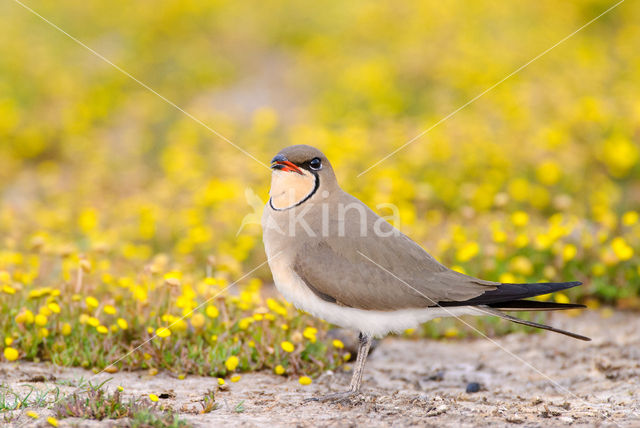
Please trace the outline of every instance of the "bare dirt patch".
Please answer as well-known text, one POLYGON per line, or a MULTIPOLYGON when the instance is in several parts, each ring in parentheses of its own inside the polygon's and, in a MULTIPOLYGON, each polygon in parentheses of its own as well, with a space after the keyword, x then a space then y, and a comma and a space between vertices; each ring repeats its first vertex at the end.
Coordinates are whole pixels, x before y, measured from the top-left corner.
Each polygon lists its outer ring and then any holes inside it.
MULTIPOLYGON (((217 379, 190 376, 181 381, 166 372, 150 377, 145 372, 102 374, 92 379, 95 384, 112 377, 107 388, 123 387, 125 395, 138 397, 153 393, 160 397, 160 403, 171 406, 195 426, 381 426, 393 425, 452 426, 504 425, 521 424, 525 426, 640 426, 640 319, 637 313, 618 313, 606 319, 592 311, 574 319, 557 313, 551 321, 556 326, 593 337, 593 342, 584 342, 549 333, 527 335, 519 334, 493 339, 496 344, 484 339, 445 341, 385 339, 370 357, 364 376, 363 395, 345 404, 302 403, 305 398, 346 388, 350 377, 350 372, 325 373, 308 386, 298 384, 297 379, 280 377, 269 373, 244 374, 239 382, 229 384, 228 391, 215 391, 215 398, 220 407, 207 414, 196 414, 201 408, 200 402, 209 389, 217 389, 217 379), (466 389, 470 382, 480 383, 480 392, 468 393, 466 389), (539 372, 500 349, 497 344, 537 368, 539 372)), ((92 373, 84 370, 61 368, 46 364, 19 363, 0 365, 0 381, 17 391, 28 391, 30 385, 40 390, 51 388, 62 382, 90 378, 92 373)), ((45 426, 44 416, 52 415, 51 411, 37 408, 41 418, 35 421, 26 416, 26 410, 19 411, 7 426, 45 426)), ((66 419, 59 426, 113 426, 114 421, 93 422, 66 419)), ((58 386, 64 394, 73 391, 72 386, 58 386)))

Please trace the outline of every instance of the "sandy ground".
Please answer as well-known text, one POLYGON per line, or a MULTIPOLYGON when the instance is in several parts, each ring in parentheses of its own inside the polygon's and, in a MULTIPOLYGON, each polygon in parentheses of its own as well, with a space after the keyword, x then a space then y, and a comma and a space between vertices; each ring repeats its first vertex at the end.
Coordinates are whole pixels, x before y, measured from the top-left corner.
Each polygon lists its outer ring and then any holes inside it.
MULTIPOLYGON (((593 337, 593 342, 583 342, 552 333, 530 335, 516 334, 492 340, 439 341, 386 338, 371 355, 364 376, 363 395, 345 404, 302 403, 304 398, 347 388, 350 372, 325 373, 310 386, 301 386, 296 381, 266 373, 245 374, 239 382, 229 384, 229 390, 216 392, 219 408, 207 414, 196 414, 201 407, 198 403, 207 390, 217 387, 215 379, 192 376, 180 381, 164 373, 151 377, 144 373, 101 374, 92 380, 97 381, 111 377, 110 389, 122 384, 127 394, 141 396, 152 393, 171 397, 160 401, 180 411, 183 417, 196 426, 408 426, 500 426, 520 424, 524 426, 640 426, 640 316, 636 313, 618 313, 605 320, 594 312, 574 319, 556 313, 551 321, 556 326, 593 337), (465 392, 468 382, 479 382, 482 388, 478 393, 465 392)), ((49 380, 54 375, 57 381, 91 377, 91 373, 78 369, 63 369, 44 364, 20 363, 0 365, 0 383, 7 383, 17 390, 28 390, 27 384, 43 390, 55 384, 51 381, 37 382, 39 375, 49 380)), ((59 426, 113 427, 114 421, 94 422, 66 419, 59 426)), ((7 426, 47 426, 43 419, 32 421, 22 412, 7 426)), ((52 413, 47 410, 35 409, 44 417, 52 413)))

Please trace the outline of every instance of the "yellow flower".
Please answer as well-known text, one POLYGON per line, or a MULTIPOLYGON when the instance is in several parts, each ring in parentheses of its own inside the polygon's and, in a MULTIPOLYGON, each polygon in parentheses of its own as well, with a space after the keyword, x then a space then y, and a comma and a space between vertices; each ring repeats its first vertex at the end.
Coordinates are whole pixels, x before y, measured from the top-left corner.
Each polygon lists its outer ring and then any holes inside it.
POLYGON ((36 412, 32 411, 25 412, 27 416, 33 419, 38 419, 39 417, 39 416, 36 412))
POLYGON ((47 420, 47 421, 50 425, 54 427, 58 427, 58 420, 56 418, 52 417, 48 417, 47 420))
POLYGON ((123 392, 124 390, 125 389, 121 386, 117 386, 117 389, 119 392, 123 392))
POLYGON ((271 298, 268 298, 266 302, 269 309, 275 313, 282 316, 287 316, 287 309, 275 300, 271 298))
POLYGON ((557 183, 561 177, 562 173, 561 167, 555 162, 551 160, 548 160, 541 163, 538 167, 536 171, 536 175, 539 181, 543 184, 549 185, 553 185, 557 183))
POLYGON ((5 342, 5 346, 10 346, 13 342, 13 338, 6 336, 4 342, 5 342))
POLYGON ((457 328, 455 327, 450 327, 446 329, 444 333, 444 336, 449 338, 458 336, 459 334, 459 332, 457 328))
POLYGON ((96 318, 94 317, 90 317, 87 319, 87 323, 91 326, 93 327, 97 327, 100 325, 100 321, 96 318))
POLYGON ((566 294, 558 292, 554 294, 554 299, 556 303, 560 303, 565 304, 570 303, 570 299, 568 298, 566 294))
POLYGON ((519 201, 524 201, 529 197, 530 193, 530 187, 529 183, 526 179, 522 178, 516 178, 509 183, 507 189, 509 194, 514 200, 519 201))
POLYGON ((91 296, 87 296, 89 297, 86 297, 85 302, 89 308, 97 308, 99 305, 99 303, 97 299, 91 296))
POLYGON ((631 138, 619 135, 614 135, 604 142, 599 156, 605 164, 612 175, 618 178, 624 177, 633 167, 637 162, 640 157, 640 151, 635 143, 631 138))
POLYGON ((235 375, 230 378, 231 382, 238 382, 241 378, 241 376, 239 375, 235 375))
POLYGON ((47 320, 48 321, 46 316, 42 314, 39 314, 35 316, 35 324, 39 326, 44 326, 47 324, 47 320))
POLYGON ((159 398, 157 395, 153 394, 149 394, 149 399, 153 402, 158 402, 159 398))
POLYGON ((219 315, 219 311, 217 307, 212 305, 208 305, 206 308, 205 312, 208 317, 213 319, 218 317, 219 315))
POLYGON ((279 375, 283 375, 285 373, 286 369, 281 365, 277 365, 274 369, 275 374, 279 375))
POLYGON ((217 381, 218 381, 218 385, 222 386, 223 385, 225 384, 225 380, 222 378, 218 378, 217 381))
POLYGON ((295 348, 293 344, 291 342, 287 341, 283 341, 282 343, 281 341, 281 347, 284 351, 289 353, 293 352, 295 348))
POLYGON ((451 268, 453 270, 460 273, 466 274, 466 272, 464 268, 462 266, 458 265, 452 265, 451 268))
POLYGON ((239 358, 236 356, 231 356, 225 361, 225 365, 228 371, 234 371, 237 367, 239 363, 239 358))
POLYGON ((63 336, 67 336, 71 334, 72 330, 72 326, 68 323, 64 323, 61 328, 61 332, 63 336))
POLYGON ((4 350, 4 357, 9 361, 14 361, 18 359, 19 358, 19 354, 17 350, 11 347, 6 347, 4 350))
POLYGON ((210 339, 212 342, 216 342, 218 340, 218 336, 214 334, 214 335, 211 336, 210 339))
POLYGON ((537 234, 535 238, 535 244, 537 249, 541 250, 545 250, 551 246, 552 242, 552 240, 548 235, 544 234, 537 234))
POLYGON ((633 248, 626 243, 625 239, 621 237, 616 237, 611 242, 611 248, 613 249, 614 253, 619 260, 624 261, 629 260, 633 256, 634 252, 633 248))
POLYGON ((128 323, 125 319, 121 318, 118 318, 116 322, 119 328, 123 330, 127 330, 128 328, 128 323))
POLYGON ((303 336, 309 340, 313 343, 315 343, 317 339, 316 336, 317 333, 317 329, 313 327, 306 327, 303 332, 303 336))
POLYGON ((238 327, 242 330, 246 330, 254 321, 255 320, 251 317, 244 317, 246 318, 242 318, 238 323, 238 327))
POLYGON ((29 294, 29 298, 37 298, 42 297, 48 294, 52 293, 53 290, 49 287, 43 287, 41 288, 35 289, 30 291, 29 294))
POLYGON ((342 349, 344 348, 344 346, 343 342, 338 339, 334 339, 332 342, 332 344, 335 348, 342 349))
POLYGON ((513 283, 517 282, 517 281, 514 275, 510 273, 507 272, 500 275, 498 281, 504 283, 513 283))
POLYGON ((177 287, 181 284, 180 280, 182 276, 182 273, 178 271, 171 271, 164 275, 164 279, 165 281, 168 285, 177 287))
POLYGON ((177 319, 172 323, 172 327, 174 331, 186 331, 188 327, 188 326, 187 322, 182 319, 177 319))
POLYGON ((110 315, 115 315, 117 312, 116 308, 112 305, 105 305, 105 307, 103 309, 104 312, 110 315))
POLYGON ((577 249, 575 245, 571 244, 568 244, 563 247, 562 252, 562 257, 565 262, 569 261, 575 258, 575 257, 577 253, 577 249))
POLYGON ((98 325, 100 326, 96 327, 97 332, 101 334, 107 334, 108 332, 108 328, 103 325, 98 325))
POLYGON ((524 233, 522 233, 517 235, 514 241, 515 246, 519 248, 522 248, 528 245, 529 241, 529 240, 528 236, 524 233))
POLYGON ((38 332, 39 336, 45 338, 49 336, 49 331, 48 329, 43 327, 38 332))
POLYGON ((527 213, 523 211, 515 211, 511 216, 511 220, 513 224, 517 227, 523 227, 527 225, 529 221, 529 217, 527 213))
POLYGON ((169 337, 171 335, 171 331, 167 328, 163 327, 156 329, 156 334, 158 337, 165 338, 169 337))
POLYGON ((468 242, 461 247, 456 253, 456 259, 461 262, 465 262, 470 260, 478 254, 479 250, 479 246, 477 242, 468 242))
POLYGON ((631 226, 637 223, 639 219, 640 216, 638 212, 634 211, 628 211, 623 214, 622 219, 622 224, 625 226, 631 226))
POLYGON ((195 313, 197 314, 194 314, 190 321, 193 327, 197 329, 201 328, 205 324, 206 320, 204 315, 200 313, 195 313))
POLYGON ((41 314, 47 317, 51 315, 52 313, 52 311, 47 307, 49 306, 43 306, 39 308, 39 314, 41 314))
POLYGON ((30 310, 26 309, 21 312, 17 315, 15 319, 17 323, 21 323, 26 324, 28 325, 33 323, 34 321, 34 315, 30 310))
POLYGON ((301 376, 299 379, 299 383, 302 385, 308 385, 312 383, 312 379, 310 377, 306 376, 301 376))

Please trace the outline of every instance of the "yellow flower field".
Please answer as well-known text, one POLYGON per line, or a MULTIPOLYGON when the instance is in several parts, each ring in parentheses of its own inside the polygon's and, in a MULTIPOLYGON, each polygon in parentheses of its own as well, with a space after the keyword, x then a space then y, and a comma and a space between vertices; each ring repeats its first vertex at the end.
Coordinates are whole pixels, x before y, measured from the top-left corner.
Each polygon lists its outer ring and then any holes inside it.
MULTIPOLYGON (((279 374, 300 376, 299 384, 311 384, 311 375, 343 364, 347 352, 342 342, 327 336, 328 325, 292 308, 273 290, 261 240, 259 207, 266 201, 270 171, 263 167, 282 146, 304 143, 320 147, 332 161, 342 187, 386 216, 391 203, 399 208, 399 227, 444 263, 472 275, 505 282, 580 280, 585 285, 547 298, 640 310, 640 67, 638 63, 640 4, 626 1, 438 125, 442 119, 613 5, 609 1, 550 2, 337 2, 308 3, 284 1, 257 3, 162 0, 149 7, 118 0, 83 3, 33 1, 28 6, 119 67, 120 71, 12 0, 0 5, 0 295, 0 359, 44 361, 108 371, 143 369, 226 377, 241 371, 267 369, 279 374), (427 133, 384 161, 376 163, 427 129, 427 133)), ((456 337, 472 333, 453 320, 437 320, 415 334, 432 337, 456 337)), ((493 335, 511 328, 490 318, 472 321, 493 335)))

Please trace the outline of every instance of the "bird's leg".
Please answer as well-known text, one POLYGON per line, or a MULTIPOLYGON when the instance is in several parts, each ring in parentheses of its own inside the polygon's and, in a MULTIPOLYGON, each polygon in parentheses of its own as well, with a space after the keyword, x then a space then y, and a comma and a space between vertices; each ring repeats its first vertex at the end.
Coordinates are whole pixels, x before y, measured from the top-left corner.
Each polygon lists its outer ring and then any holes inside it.
POLYGON ((372 336, 361 332, 359 336, 359 347, 355 366, 350 385, 349 390, 342 392, 325 395, 320 397, 316 397, 305 400, 306 401, 335 402, 340 402, 358 394, 359 395, 365 363, 368 355, 372 340, 372 336))
POLYGON ((372 336, 368 335, 361 332, 359 336, 359 346, 356 363, 352 377, 349 390, 355 393, 359 393, 366 360, 368 355, 372 340, 372 336))

